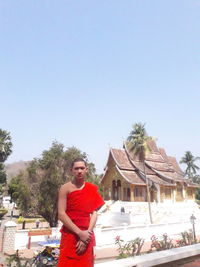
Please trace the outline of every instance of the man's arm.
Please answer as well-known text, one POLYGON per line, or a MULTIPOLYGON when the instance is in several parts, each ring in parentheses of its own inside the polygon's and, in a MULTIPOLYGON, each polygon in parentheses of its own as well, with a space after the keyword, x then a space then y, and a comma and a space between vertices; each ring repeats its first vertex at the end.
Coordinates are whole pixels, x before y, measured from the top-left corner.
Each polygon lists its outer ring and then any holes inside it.
MULTIPOLYGON (((87 248, 87 244, 90 242, 84 242, 80 240, 79 242, 78 240, 76 247, 76 251, 78 255, 82 254, 86 249, 87 248)), ((97 211, 95 211, 91 214, 89 227, 88 229, 89 231, 93 231, 94 228, 96 224, 97 218, 97 211)))
POLYGON ((94 228, 96 224, 97 218, 97 211, 95 211, 91 214, 89 228, 88 229, 89 231, 93 231, 94 228))
POLYGON ((65 211, 66 211, 67 200, 66 200, 68 192, 68 188, 67 184, 66 184, 62 186, 59 192, 58 203, 58 219, 63 223, 66 228, 74 233, 79 236, 80 239, 84 242, 86 242, 90 240, 92 232, 89 229, 85 231, 83 231, 73 223, 69 216, 67 215, 65 211))

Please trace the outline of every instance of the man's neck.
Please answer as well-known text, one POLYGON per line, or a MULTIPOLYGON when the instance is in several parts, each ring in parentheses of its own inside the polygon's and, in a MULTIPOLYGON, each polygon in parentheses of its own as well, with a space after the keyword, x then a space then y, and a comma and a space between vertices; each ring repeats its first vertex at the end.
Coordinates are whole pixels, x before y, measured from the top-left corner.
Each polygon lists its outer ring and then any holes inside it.
POLYGON ((77 188, 81 189, 80 188, 84 187, 85 183, 85 181, 84 180, 80 181, 78 181, 75 179, 73 179, 72 181, 72 185, 73 183, 77 188))

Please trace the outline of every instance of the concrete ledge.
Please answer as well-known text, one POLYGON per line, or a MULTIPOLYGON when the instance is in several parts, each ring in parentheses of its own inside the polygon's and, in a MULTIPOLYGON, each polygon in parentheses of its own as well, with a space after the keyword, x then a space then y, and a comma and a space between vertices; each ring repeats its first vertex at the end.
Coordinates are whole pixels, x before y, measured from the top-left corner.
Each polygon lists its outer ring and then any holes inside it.
POLYGON ((184 246, 186 247, 175 248, 163 251, 150 253, 151 254, 146 254, 129 258, 100 263, 95 264, 95 267, 145 267, 149 267, 158 265, 183 259, 198 255, 200 254, 200 244, 194 244, 196 245, 184 246))

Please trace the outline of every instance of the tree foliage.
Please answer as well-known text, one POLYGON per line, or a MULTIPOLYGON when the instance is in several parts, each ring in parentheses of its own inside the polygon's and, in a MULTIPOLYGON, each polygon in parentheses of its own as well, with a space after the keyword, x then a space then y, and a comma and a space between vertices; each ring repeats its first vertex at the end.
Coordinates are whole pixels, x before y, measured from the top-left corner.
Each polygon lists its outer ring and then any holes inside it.
POLYGON ((0 184, 5 184, 6 182, 6 173, 4 168, 4 164, 2 163, 0 163, 0 184))
MULTIPOLYGON (((12 153, 12 145, 10 133, 4 130, 0 129, 0 195, 2 196, 5 190, 6 178, 5 165, 3 164, 11 153, 12 153)), ((0 203, 1 206, 3 204, 1 203, 0 203)))
POLYGON ((12 152, 12 145, 10 133, 4 130, 0 129, 0 162, 5 162, 5 161, 12 152))
POLYGON ((88 165, 89 170, 86 179, 94 183, 98 184, 98 176, 97 178, 95 167, 93 163, 89 162, 86 153, 83 153, 78 149, 74 147, 70 147, 65 150, 64 145, 57 142, 53 142, 51 148, 48 150, 43 151, 41 158, 32 160, 29 165, 26 171, 25 171, 16 177, 12 179, 9 185, 9 191, 12 197, 17 203, 21 210, 24 216, 30 214, 38 214, 44 217, 49 223, 51 227, 56 226, 57 222, 57 196, 60 186, 71 179, 71 173, 70 171, 72 162, 75 158, 80 157, 84 158, 88 165))
POLYGON ((187 166, 185 172, 185 174, 189 177, 187 178, 192 178, 197 172, 199 169, 199 168, 195 163, 196 161, 200 159, 200 157, 194 157, 190 151, 186 151, 184 156, 181 158, 180 163, 182 164, 186 164, 187 166))
MULTIPOLYGON (((186 164, 185 175, 195 183, 198 184, 200 184, 200 175, 197 173, 200 169, 195 163, 196 163, 196 161, 200 159, 200 157, 194 157, 190 151, 186 151, 184 156, 181 158, 180 163, 182 164, 186 164)), ((195 197, 197 200, 200 200, 200 188, 196 188, 196 192, 195 197)))
POLYGON ((137 123, 133 125, 133 128, 129 135, 127 139, 127 145, 129 150, 134 156, 138 156, 141 161, 144 161, 146 153, 150 152, 150 148, 148 144, 148 141, 152 139, 152 138, 148 136, 145 128, 145 124, 137 123))
POLYGON ((145 124, 139 123, 137 123, 133 125, 133 128, 128 137, 126 143, 129 151, 134 157, 138 157, 139 159, 143 164, 143 174, 146 182, 147 194, 148 207, 149 209, 150 222, 153 223, 152 216, 150 200, 149 183, 148 179, 146 175, 145 168, 145 156, 150 150, 150 148, 148 143, 151 139, 152 141, 152 137, 148 136, 145 128, 145 124))

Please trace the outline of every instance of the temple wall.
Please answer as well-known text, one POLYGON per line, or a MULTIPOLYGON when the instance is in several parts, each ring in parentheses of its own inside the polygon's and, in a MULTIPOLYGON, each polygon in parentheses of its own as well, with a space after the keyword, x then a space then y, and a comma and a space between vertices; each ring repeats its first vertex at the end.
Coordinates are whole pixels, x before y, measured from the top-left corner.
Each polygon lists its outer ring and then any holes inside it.
POLYGON ((174 188, 170 187, 166 187, 162 186, 160 188, 160 202, 172 202, 173 204, 175 197, 174 188))
POLYGON ((186 188, 186 199, 191 200, 195 200, 195 188, 186 188))
POLYGON ((130 184, 124 180, 116 169, 115 167, 111 167, 107 172, 106 176, 106 180, 105 178, 102 184, 103 184, 104 197, 106 201, 107 200, 113 199, 113 180, 117 182, 118 181, 122 182, 121 183, 121 187, 118 187, 118 193, 119 199, 123 199, 123 187, 126 186, 130 187, 130 184))
MULTIPOLYGON (((125 180, 118 171, 113 163, 108 166, 108 168, 103 183, 102 181, 103 186, 104 198, 106 200, 119 200, 123 201, 142 202, 147 201, 146 196, 146 187, 139 185, 134 185, 125 180), (114 193, 113 190, 113 182, 114 180, 117 186, 118 182, 122 186, 118 186, 114 193)), ((180 182, 176 187, 171 187, 159 186, 159 191, 157 187, 157 192, 151 192, 151 201, 154 202, 173 202, 171 203, 180 202, 186 202, 195 200, 195 188, 188 187, 184 187, 180 182)))

